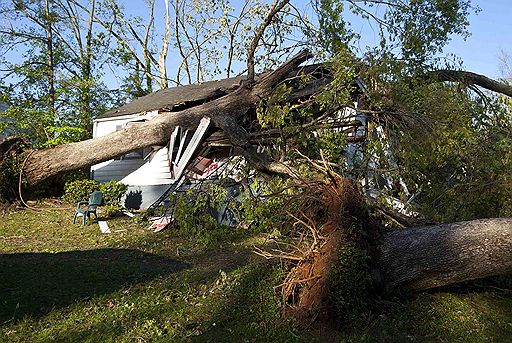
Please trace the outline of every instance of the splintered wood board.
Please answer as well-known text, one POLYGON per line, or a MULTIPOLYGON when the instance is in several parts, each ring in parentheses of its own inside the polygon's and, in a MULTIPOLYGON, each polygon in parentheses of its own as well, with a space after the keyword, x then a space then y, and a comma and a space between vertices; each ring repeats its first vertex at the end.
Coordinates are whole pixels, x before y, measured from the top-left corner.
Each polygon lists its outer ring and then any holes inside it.
POLYGON ((174 179, 174 164, 173 160, 174 148, 176 141, 177 136, 180 129, 180 128, 178 125, 174 130, 170 137, 168 153, 169 165, 172 176, 174 179))
MULTIPOLYGON (((193 155, 203 138, 210 124, 211 118, 204 117, 195 131, 193 136, 190 141, 182 155, 182 156, 177 155, 177 160, 178 160, 175 171, 174 177, 179 178, 183 172, 190 161, 193 155)), ((180 149, 179 153, 181 153, 182 145, 180 145, 180 149)))

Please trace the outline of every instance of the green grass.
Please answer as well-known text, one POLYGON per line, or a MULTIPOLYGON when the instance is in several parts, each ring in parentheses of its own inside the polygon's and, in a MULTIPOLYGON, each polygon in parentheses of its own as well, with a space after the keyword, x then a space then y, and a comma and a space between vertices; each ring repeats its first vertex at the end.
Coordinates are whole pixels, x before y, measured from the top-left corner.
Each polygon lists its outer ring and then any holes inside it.
POLYGON ((112 235, 101 234, 98 225, 93 223, 84 227, 72 224, 72 208, 45 204, 40 212, 21 210, 0 217, 0 342, 235 342, 309 342, 313 341, 366 342, 509 342, 512 335, 512 296, 509 279, 505 278, 469 284, 441 291, 380 301, 366 320, 349 329, 335 331, 322 326, 305 327, 284 316, 279 297, 273 287, 281 282, 285 271, 277 264, 264 261, 251 253, 252 245, 265 243, 261 236, 253 236, 239 231, 223 232, 222 239, 200 239, 175 230, 153 233, 145 229, 148 225, 123 217, 108 220, 112 235))

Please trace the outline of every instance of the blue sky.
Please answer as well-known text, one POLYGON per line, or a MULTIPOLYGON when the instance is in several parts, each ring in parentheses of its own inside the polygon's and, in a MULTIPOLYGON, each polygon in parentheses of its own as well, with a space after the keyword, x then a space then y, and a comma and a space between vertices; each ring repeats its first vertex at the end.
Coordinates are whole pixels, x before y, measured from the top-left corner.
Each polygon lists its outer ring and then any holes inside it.
POLYGON ((465 41, 457 37, 453 40, 445 50, 445 52, 451 52, 461 57, 464 62, 465 69, 497 78, 501 76, 499 67, 500 63, 499 57, 502 51, 512 55, 512 0, 480 0, 472 2, 482 10, 477 14, 471 15, 469 31, 473 34, 465 41))
MULTIPOLYGON (((454 54, 462 60, 463 64, 463 69, 486 75, 495 78, 503 77, 500 68, 500 54, 507 53, 512 57, 512 0, 471 0, 472 5, 480 9, 477 13, 473 13, 469 18, 470 25, 468 29, 471 35, 464 40, 461 36, 453 36, 451 42, 445 47, 443 55, 454 54)), ((352 23, 352 29, 357 32, 361 32, 365 37, 365 41, 375 44, 372 40, 372 29, 369 29, 367 22, 359 20, 352 23)))

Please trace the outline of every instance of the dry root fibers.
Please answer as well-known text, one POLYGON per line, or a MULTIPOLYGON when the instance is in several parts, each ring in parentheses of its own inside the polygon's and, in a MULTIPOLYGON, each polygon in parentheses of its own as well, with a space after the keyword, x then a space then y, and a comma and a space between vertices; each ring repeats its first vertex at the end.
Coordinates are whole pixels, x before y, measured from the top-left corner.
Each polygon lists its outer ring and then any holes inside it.
POLYGON ((311 322, 318 318, 324 321, 332 319, 333 308, 330 298, 328 277, 331 266, 337 262, 339 249, 347 244, 355 244, 366 251, 371 250, 367 242, 368 232, 373 226, 370 221, 361 193, 353 181, 339 176, 317 184, 315 189, 308 191, 301 204, 301 214, 309 219, 301 222, 303 223, 309 222, 311 245, 303 257, 291 270, 281 288, 283 297, 293 315, 303 322, 311 322))

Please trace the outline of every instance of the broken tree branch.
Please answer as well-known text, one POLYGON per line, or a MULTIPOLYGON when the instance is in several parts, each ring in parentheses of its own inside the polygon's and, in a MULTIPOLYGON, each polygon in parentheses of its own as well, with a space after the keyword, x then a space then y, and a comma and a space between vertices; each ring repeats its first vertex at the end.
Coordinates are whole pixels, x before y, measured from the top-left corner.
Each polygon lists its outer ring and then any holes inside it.
POLYGON ((247 65, 248 75, 247 80, 250 85, 254 82, 255 74, 255 56, 256 50, 263 35, 265 30, 272 22, 274 18, 289 2, 289 0, 284 0, 279 3, 279 0, 275 0, 270 9, 264 21, 260 25, 256 31, 253 39, 249 47, 247 57, 247 65))
POLYGON ((435 71, 431 71, 426 74, 427 81, 432 82, 457 82, 468 85, 476 85, 491 91, 503 94, 512 97, 512 86, 506 84, 492 79, 480 74, 466 71, 454 70, 437 70, 435 71))

